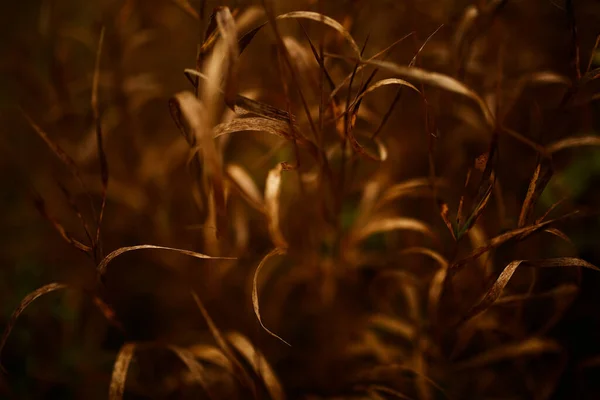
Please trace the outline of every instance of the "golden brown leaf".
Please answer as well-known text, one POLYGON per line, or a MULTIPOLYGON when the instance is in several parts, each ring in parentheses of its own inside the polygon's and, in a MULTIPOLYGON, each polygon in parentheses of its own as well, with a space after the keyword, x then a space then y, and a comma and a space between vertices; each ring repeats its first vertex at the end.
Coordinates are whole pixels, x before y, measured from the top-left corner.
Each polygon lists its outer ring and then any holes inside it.
POLYGON ((136 245, 138 246, 123 247, 113 251, 105 257, 99 264, 97 268, 97 272, 100 278, 104 275, 106 271, 107 265, 117 257, 127 252, 141 250, 149 249, 162 250, 174 252, 192 257, 202 259, 236 259, 231 257, 214 257, 210 256, 200 253, 192 251, 168 247, 163 246, 149 245, 136 245))
POLYGON ((267 261, 274 256, 286 254, 286 250, 283 248, 275 248, 264 257, 259 264, 254 274, 253 280, 252 293, 252 301, 255 314, 259 322, 264 330, 272 336, 278 339, 289 346, 291 346, 290 344, 279 336, 268 329, 264 324, 261 317, 260 313, 260 309, 258 295, 258 276, 261 270, 267 261))
POLYGON ((250 117, 246 118, 236 118, 228 122, 222 123, 216 126, 213 131, 215 139, 223 135, 237 132, 250 131, 265 132, 289 140, 291 140, 294 136, 293 132, 290 131, 289 123, 260 117, 250 117))
POLYGON ((501 295, 504 289, 512 277, 517 268, 522 264, 527 266, 539 268, 562 267, 583 267, 600 271, 599 268, 579 258, 565 257, 540 260, 532 260, 528 261, 520 260, 509 263, 502 272, 480 301, 470 309, 462 319, 461 323, 464 323, 488 309, 491 305, 495 303, 501 295))
POLYGON ((420 232, 432 238, 436 238, 436 235, 428 225, 421 221, 416 219, 404 217, 380 217, 378 218, 373 218, 363 227, 357 230, 353 239, 355 241, 359 241, 364 239, 373 234, 383 232, 387 232, 395 230, 406 230, 420 232))
POLYGON ((195 359, 194 354, 190 350, 169 344, 168 348, 176 354, 179 358, 186 366, 189 370, 191 374, 192 379, 200 384, 210 399, 214 399, 214 396, 212 396, 209 385, 206 379, 206 372, 203 366, 195 359))
POLYGON ((275 168, 271 169, 268 174, 265 187, 264 200, 267 213, 269 232, 273 243, 277 248, 286 249, 288 244, 280 229, 279 216, 279 209, 280 203, 279 199, 281 190, 281 175, 283 168, 283 164, 278 164, 275 168))
POLYGON ((535 170, 529 185, 526 197, 523 203, 518 223, 519 228, 523 227, 530 221, 535 205, 552 176, 553 172, 551 162, 552 161, 546 158, 542 158, 538 164, 535 170))
POLYGON ((262 353, 256 349, 246 337, 236 332, 226 334, 226 338, 229 342, 244 358, 252 367, 255 372, 263 381, 272 400, 285 400, 285 395, 281 384, 275 373, 262 353))
POLYGON ((112 374, 109 391, 109 400, 122 400, 125 388, 125 384, 129 366, 132 360, 136 346, 136 343, 125 343, 120 350, 115 361, 112 374))
POLYGON ((361 53, 361 52, 359 47, 349 32, 337 21, 329 17, 322 14, 316 12, 302 11, 296 11, 277 16, 276 19, 280 20, 283 19, 307 19, 322 23, 334 29, 341 34, 344 38, 350 45, 352 49, 358 57, 361 53))
POLYGON ((419 68, 402 66, 391 62, 385 61, 372 60, 370 61, 365 61, 365 63, 387 70, 392 73, 399 75, 407 79, 411 79, 420 83, 426 84, 468 97, 477 103, 488 126, 494 127, 495 120, 485 101, 471 89, 459 81, 447 75, 436 72, 429 71, 419 68))
POLYGON ((226 172, 229 178, 237 187, 244 198, 256 209, 262 212, 265 212, 264 201, 263 197, 250 175, 239 165, 235 164, 229 164, 226 169, 226 172))
POLYGON ((232 364, 237 375, 242 383, 244 384, 253 391, 255 390, 254 383, 252 379, 237 358, 225 338, 208 313, 202 302, 196 293, 192 290, 191 294, 203 317, 207 324, 209 329, 219 348, 232 364))

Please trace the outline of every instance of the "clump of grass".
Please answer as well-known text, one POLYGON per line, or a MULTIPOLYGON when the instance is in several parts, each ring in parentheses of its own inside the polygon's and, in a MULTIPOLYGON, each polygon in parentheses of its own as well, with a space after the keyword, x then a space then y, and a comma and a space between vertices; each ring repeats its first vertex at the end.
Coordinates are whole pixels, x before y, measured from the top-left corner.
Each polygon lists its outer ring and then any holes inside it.
MULTIPOLYGON (((519 129, 509 118, 521 107, 539 107, 538 100, 522 99, 530 86, 550 86, 559 92, 558 100, 543 112, 567 116, 589 106, 597 97, 588 93, 599 73, 590 60, 584 72, 572 3, 567 8, 576 74, 572 77, 542 70, 514 77, 504 71, 512 62, 503 49, 476 78, 475 51, 485 51, 484 37, 491 41, 507 1, 467 6, 457 24, 436 26, 421 42, 410 30, 379 47, 371 39, 357 40, 359 29, 378 30, 359 19, 356 10, 343 8, 335 18, 326 14, 324 1, 311 11, 276 12, 273 4, 266 0, 259 6, 215 7, 208 17, 204 1, 198 9, 186 1, 173 1, 188 17, 189 29, 202 28, 194 65, 182 70, 181 81, 191 86, 161 99, 161 112, 173 122, 161 131, 169 144, 142 142, 135 148, 118 148, 100 95, 107 28, 101 28, 92 78, 90 107, 95 137, 98 190, 92 191, 78 160, 26 113, 26 120, 77 181, 78 195, 61 183, 63 197, 79 225, 76 234, 52 214, 44 199, 36 194, 35 205, 68 245, 86 255, 94 271, 82 284, 50 283, 26 295, 14 312, 0 341, 1 353, 18 318, 33 301, 50 292, 71 287, 82 288, 121 338, 111 373, 101 379, 111 400, 138 394, 154 397, 310 399, 358 398, 480 398, 493 396, 551 398, 566 367, 564 344, 547 335, 579 293, 582 268, 598 270, 592 263, 576 256, 563 224, 591 216, 563 200, 544 210, 539 201, 558 166, 559 153, 600 144, 598 136, 554 135, 550 140, 519 129), (189 307, 174 319, 205 322, 203 329, 183 328, 149 340, 137 337, 114 294, 115 276, 106 267, 143 250, 156 263, 170 265, 177 281, 171 295, 189 307), (127 212, 108 220, 104 217, 127 195, 127 184, 113 188, 131 164, 118 159, 134 151, 149 159, 132 176, 155 176, 154 211, 134 200, 131 212, 152 220, 154 244, 128 243, 118 219, 131 223, 127 212), (414 38, 408 63, 390 60, 390 52, 414 38), (144 361, 166 366, 165 376, 155 379, 144 376, 144 361), (430 47, 447 52, 445 67, 431 68, 430 47), (182 240, 174 231, 184 223, 192 228, 193 240, 182 240), (194 205, 181 213, 163 208, 162 201, 194 205), (262 52, 259 67, 244 65, 251 52, 262 52), (168 256, 170 252, 202 260, 196 266, 168 256), (474 152, 460 147, 475 133, 474 152), (169 182, 186 174, 183 189, 169 182), (251 73, 264 80, 264 87, 256 85, 251 73), (526 161, 511 164, 521 154, 526 161), (118 245, 109 251, 106 242, 118 245)), ((119 14, 122 22, 132 13, 135 2, 128 2, 119 14)), ((147 278, 135 274, 131 281, 141 284, 147 278)))

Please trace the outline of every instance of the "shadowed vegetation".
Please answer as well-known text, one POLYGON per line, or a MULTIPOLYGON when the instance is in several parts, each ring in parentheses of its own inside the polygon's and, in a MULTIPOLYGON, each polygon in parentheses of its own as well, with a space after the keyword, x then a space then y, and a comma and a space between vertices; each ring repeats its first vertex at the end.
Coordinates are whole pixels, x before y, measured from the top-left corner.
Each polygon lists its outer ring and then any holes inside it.
POLYGON ((594 376, 600 369, 599 262, 600 112, 600 5, 593 1, 309 1, 103 0, 85 4, 70 0, 37 0, 34 5, 11 3, 6 15, 14 15, 13 30, 4 32, 2 107, 2 184, 0 300, 4 332, 0 339, 0 394, 2 398, 171 399, 594 399, 600 395, 594 376))

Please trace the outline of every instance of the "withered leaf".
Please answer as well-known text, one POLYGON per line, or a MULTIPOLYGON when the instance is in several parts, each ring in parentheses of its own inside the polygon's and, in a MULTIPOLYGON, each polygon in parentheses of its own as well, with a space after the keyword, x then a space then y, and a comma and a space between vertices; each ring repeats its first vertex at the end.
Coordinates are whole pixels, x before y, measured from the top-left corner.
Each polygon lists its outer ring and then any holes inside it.
POLYGON ((512 277, 517 268, 522 265, 539 268, 560 267, 584 267, 600 271, 599 268, 579 258, 565 257, 553 258, 541 260, 532 260, 526 261, 522 260, 514 261, 508 264, 493 284, 487 291, 483 298, 478 303, 472 307, 462 319, 461 323, 464 323, 488 309, 491 305, 495 303, 501 295, 504 289, 512 277))
POLYGON ((230 346, 219 329, 214 322, 198 296, 193 290, 191 294, 203 317, 207 324, 209 329, 219 348, 225 356, 226 356, 233 366, 237 376, 243 384, 254 391, 254 382, 232 351, 230 346))
POLYGON ((266 181, 264 197, 265 205, 267 213, 269 232, 273 243, 277 248, 286 249, 288 244, 280 229, 279 216, 279 200, 281 189, 281 175, 283 168, 283 164, 278 164, 276 167, 270 170, 266 181))
POLYGON ((264 324, 261 317, 260 313, 260 309, 258 295, 258 276, 262 268, 271 257, 278 255, 282 255, 286 254, 286 250, 283 248, 275 248, 264 257, 259 264, 254 274, 253 280, 252 293, 252 301, 255 314, 260 324, 264 330, 272 336, 278 339, 287 345, 291 346, 290 344, 279 336, 268 329, 264 324))
POLYGON ((528 188, 527 194, 522 206, 519 218, 518 225, 519 228, 524 227, 530 220, 535 206, 544 189, 550 180, 553 173, 551 160, 544 157, 540 161, 536 167, 528 188))
POLYGON ((24 298, 21 301, 17 307, 13 312, 8 322, 6 327, 0 340, 0 353, 1 353, 12 330, 18 318, 29 305, 35 300, 41 296, 46 294, 57 290, 66 289, 69 285, 58 283, 51 283, 37 289, 30 293, 24 298))
POLYGON ((281 384, 275 373, 262 353, 256 349, 246 337, 236 332, 226 334, 226 338, 229 342, 244 358, 252 367, 255 372, 263 381, 272 400, 285 400, 285 395, 281 384))
POLYGON ((109 392, 109 400, 122 400, 125 388, 126 379, 130 364, 133 358, 134 352, 136 347, 136 343, 125 343, 121 348, 117 356, 113 369, 109 392))
POLYGON ((145 244, 147 245, 140 245, 120 248, 110 253, 101 261, 97 267, 97 272, 100 278, 106 273, 107 265, 117 257, 127 252, 148 249, 162 250, 174 252, 192 257, 202 259, 236 259, 231 257, 215 257, 192 251, 168 247, 162 246, 151 245, 145 244))

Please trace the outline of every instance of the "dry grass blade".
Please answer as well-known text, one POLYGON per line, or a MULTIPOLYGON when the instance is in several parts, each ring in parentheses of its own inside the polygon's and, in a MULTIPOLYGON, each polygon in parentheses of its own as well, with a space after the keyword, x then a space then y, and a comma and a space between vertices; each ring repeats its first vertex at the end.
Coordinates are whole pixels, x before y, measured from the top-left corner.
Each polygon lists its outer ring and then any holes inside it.
POLYGON ((192 251, 162 246, 150 245, 146 244, 120 248, 108 254, 99 264, 97 268, 98 277, 102 278, 106 271, 107 265, 117 257, 127 252, 141 250, 151 249, 169 251, 200 259, 212 259, 231 260, 236 258, 228 257, 215 257, 192 251))
POLYGON ((46 132, 29 117, 30 116, 23 111, 22 112, 29 123, 39 136, 47 145, 55 155, 67 168, 76 180, 82 190, 89 198, 91 209, 94 215, 96 219, 96 215, 95 209, 91 195, 82 178, 78 167, 73 159, 56 143, 48 136, 46 132))
POLYGON ((456 228, 454 224, 450 218, 450 213, 448 204, 444 202, 440 201, 439 204, 440 215, 445 225, 455 241, 457 240, 456 233, 456 228))
POLYGON ((218 55, 214 53, 208 63, 211 70, 206 76, 210 77, 203 89, 203 99, 206 99, 202 103, 189 91, 180 92, 174 97, 178 102, 179 108, 187 120, 192 130, 191 135, 196 136, 193 141, 197 141, 198 145, 201 149, 207 166, 207 173, 212 184, 213 198, 217 213, 217 238, 225 231, 226 208, 223 184, 222 155, 218 150, 212 132, 213 122, 216 112, 213 108, 216 108, 215 100, 218 96, 218 72, 219 63, 213 59, 218 55))
POLYGON ((362 61, 367 64, 376 66, 380 68, 401 76, 407 79, 412 79, 420 83, 426 84, 455 93, 465 96, 475 101, 479 107, 488 126, 495 127, 495 120, 491 112, 483 99, 463 83, 447 75, 435 72, 428 71, 417 67, 408 67, 399 65, 392 62, 373 60, 362 61))
POLYGON ((271 169, 267 177, 265 188, 264 199, 268 220, 268 227, 272 242, 277 248, 286 249, 288 244, 280 229, 279 218, 279 208, 280 203, 279 199, 281 190, 281 175, 283 168, 283 164, 278 164, 275 168, 271 169))
POLYGON ((538 164, 535 170, 529 185, 526 197, 523 203, 518 223, 518 227, 521 228, 525 226, 530 221, 535 205, 552 176, 553 172, 551 160, 543 157, 538 164))
POLYGON ((436 236, 432 229, 425 223, 417 219, 402 217, 381 217, 379 218, 374 218, 363 227, 358 229, 353 236, 353 240, 357 242, 364 239, 373 234, 383 232, 387 232, 395 230, 408 230, 422 233, 431 238, 436 238, 436 236))
POLYGON ((458 70, 462 69, 462 57, 464 54, 464 45, 468 35, 480 14, 478 7, 474 4, 467 6, 457 27, 452 39, 452 54, 456 55, 459 59, 456 60, 458 70), (461 67, 458 67, 460 63, 461 67))
POLYGON ((409 341, 413 341, 416 335, 416 331, 415 327, 408 322, 401 320, 398 318, 388 316, 384 314, 372 314, 369 318, 370 324, 386 332, 403 338, 409 341))
POLYGON ((49 221, 62 238, 69 244, 79 250, 85 253, 92 254, 93 248, 81 242, 73 237, 61 224, 48 214, 45 203, 42 197, 36 194, 35 196, 34 203, 36 208, 42 217, 49 221))
POLYGON ((560 238, 571 245, 575 247, 575 245, 571 239, 565 233, 558 229, 554 228, 552 228, 544 230, 544 232, 548 233, 560 238))
POLYGON ((233 366, 237 376, 243 384, 250 388, 255 394, 254 382, 237 358, 226 340, 208 313, 202 302, 196 293, 192 290, 191 294, 196 304, 207 324, 212 336, 220 349, 229 360, 233 366))
POLYGON ((358 102, 362 100, 365 95, 381 87, 392 85, 397 85, 410 88, 422 96, 420 90, 410 83, 402 79, 396 78, 389 78, 378 81, 369 87, 360 94, 354 101, 349 108, 355 107, 358 102))
MULTIPOLYGON (((393 112, 401 97, 403 92, 403 87, 398 88, 395 96, 383 117, 380 124, 377 128, 373 133, 371 137, 374 138, 378 136, 381 131, 382 131, 393 112)), ((409 67, 414 67, 420 54, 427 44, 444 25, 442 24, 431 34, 430 34, 417 51, 409 64, 409 67)))
MULTIPOLYGON (((368 65, 364 63, 360 64, 357 68, 355 74, 354 72, 346 76, 343 81, 334 87, 329 97, 329 102, 332 102, 336 97, 339 91, 348 84, 352 78, 352 76, 361 71, 368 65)), ((411 32, 401 38, 397 40, 389 46, 383 50, 379 52, 370 58, 369 57, 369 61, 377 59, 378 57, 391 51, 394 47, 405 39, 415 33, 411 32)), ((366 83, 367 84, 373 79, 377 71, 377 68, 370 76, 366 83)), ((314 50, 315 57, 319 61, 318 55, 314 50)))
POLYGON ((547 146, 547 152, 550 154, 569 148, 579 147, 586 146, 600 146, 600 136, 583 136, 581 137, 575 137, 564 139, 547 146))
POLYGON ((326 25, 334 29, 341 34, 344 38, 350 45, 357 56, 360 57, 361 52, 359 47, 355 41, 352 36, 341 24, 335 20, 329 17, 322 14, 316 12, 302 11, 296 11, 277 16, 276 19, 306 19, 315 21, 326 25))
POLYGON ((492 238, 487 245, 481 246, 473 251, 471 254, 453 263, 449 268, 454 273, 456 272, 469 262, 474 260, 486 252, 512 240, 522 240, 541 230, 545 229, 551 225, 560 221, 579 215, 580 211, 576 211, 557 218, 543 222, 541 222, 525 227, 512 230, 492 238))
POLYGON ((136 347, 136 343, 125 343, 121 348, 117 356, 113 369, 109 392, 109 400, 122 400, 125 388, 125 384, 129 366, 133 358, 134 352, 136 347))
POLYGON ((275 248, 264 257, 259 264, 255 272, 253 277, 252 296, 252 301, 255 314, 260 324, 264 330, 272 336, 278 339, 287 345, 291 347, 289 343, 268 329, 264 324, 261 317, 260 313, 260 309, 258 295, 258 276, 261 270, 268 260, 274 256, 286 254, 286 250, 281 248, 275 248))
POLYGON ((225 335, 228 341, 244 358, 252 367, 255 372, 263 381, 272 400, 285 400, 285 395, 281 384, 275 373, 261 352, 258 351, 246 337, 236 332, 225 335))
POLYGON ((180 109, 179 101, 174 98, 170 98, 168 102, 170 114, 177 127, 182 135, 186 140, 190 146, 190 147, 194 147, 196 145, 196 141, 195 136, 191 135, 186 128, 182 120, 181 107, 180 109))
POLYGON ((282 121, 288 124, 290 123, 295 124, 295 117, 288 112, 262 102, 257 101, 241 95, 236 96, 236 106, 245 111, 251 113, 276 121, 282 121))
POLYGON ((468 321, 486 310, 499 299, 504 289, 512 277, 517 268, 522 264, 527 266, 539 268, 560 267, 583 267, 600 271, 599 268, 581 259, 568 257, 557 258, 541 260, 525 261, 522 260, 514 261, 508 264, 481 300, 474 306, 467 313, 463 318, 461 323, 468 321))
POLYGON ((222 123, 216 126, 213 131, 215 138, 228 134, 237 132, 250 131, 265 132, 289 140, 291 140, 294 136, 293 132, 291 132, 289 123, 260 117, 251 117, 247 118, 237 118, 228 122, 222 123))
MULTIPOLYGON (((67 188, 63 184, 58 183, 59 188, 63 194, 71 209, 77 216, 79 220, 87 238, 90 244, 95 242, 91 234, 87 223, 82 213, 71 194, 67 188)), ((36 200, 40 198, 40 196, 36 196, 36 200)))
POLYGON ((535 337, 506 345, 496 348, 480 354, 468 360, 456 364, 455 369, 460 370, 479 368, 484 367, 496 362, 547 353, 559 353, 562 349, 558 343, 552 340, 535 337))
POLYGON ((413 57, 413 58, 409 64, 409 67, 414 67, 416 64, 418 57, 425 47, 429 42, 437 33, 441 29, 445 26, 442 23, 434 32, 430 34, 420 47, 413 57))
POLYGON ((102 249, 100 237, 102 223, 106 202, 109 177, 108 164, 103 144, 102 125, 98 104, 98 87, 100 76, 100 64, 105 32, 104 26, 101 31, 97 49, 92 85, 91 106, 93 111, 96 128, 96 136, 98 157, 100 166, 102 187, 101 198, 101 205, 96 226, 96 233, 94 245, 98 251, 97 256, 102 258, 102 249))
POLYGON ((80 176, 79 169, 75 162, 62 148, 49 137, 45 131, 30 118, 23 110, 23 114, 29 123, 36 132, 40 138, 44 141, 53 153, 67 166, 69 170, 78 181, 84 189, 85 186, 82 181, 80 176))
POLYGON ((438 252, 428 248, 422 247, 412 247, 401 251, 399 254, 401 255, 418 254, 424 255, 437 262, 440 267, 444 269, 448 267, 449 263, 447 259, 438 252))
POLYGON ((250 175, 240 166, 236 164, 231 164, 226 167, 226 172, 230 180, 235 184, 242 195, 254 208, 262 212, 265 212, 264 201, 263 197, 250 175))
POLYGON ((526 137, 520 133, 512 129, 501 126, 499 128, 502 133, 505 133, 525 144, 540 154, 546 154, 547 152, 545 147, 537 143, 526 137))
MULTIPOLYGON (((290 123, 295 124, 295 117, 286 111, 280 109, 265 103, 255 100, 239 94, 235 94, 234 98, 229 100, 229 106, 240 116, 250 113, 272 120, 279 121, 283 121, 288 124, 290 123)), ((181 121, 181 113, 178 102, 172 98, 169 102, 172 117, 178 126, 178 127, 186 139, 188 135, 181 121)), ((206 74, 192 69, 184 69, 184 75, 192 82, 192 77, 196 77, 206 81, 211 80, 206 74)), ((217 89, 220 94, 227 94, 220 86, 217 89)))
POLYGON ((232 373, 234 370, 233 365, 226 355, 220 350, 212 345, 198 344, 192 346, 187 350, 193 353, 194 357, 203 361, 221 367, 226 370, 232 373))
POLYGON ((226 47, 227 57, 225 84, 225 101, 233 110, 237 94, 237 84, 239 49, 237 39, 237 31, 235 22, 229 8, 223 6, 216 14, 216 20, 220 35, 226 47))
POLYGON ((172 0, 175 4, 181 8, 186 14, 197 20, 200 20, 200 17, 198 13, 192 6, 189 2, 188 0, 172 0))
POLYGON ((120 331, 125 332, 125 329, 119 320, 117 319, 115 311, 103 300, 97 295, 93 295, 92 300, 94 304, 99 310, 109 323, 120 330, 120 331))
POLYGON ((0 340, 0 355, 12 330, 18 318, 29 305, 35 300, 41 296, 46 294, 58 290, 65 289, 69 286, 65 284, 56 283, 52 283, 41 287, 28 294, 25 298, 23 298, 17 307, 14 311, 11 316, 0 340))
POLYGON ((250 43, 256 35, 267 23, 268 22, 265 22, 260 25, 254 28, 247 32, 238 40, 238 44, 240 53, 241 54, 250 43))
POLYGON ((186 366, 189 370, 193 379, 200 384, 205 391, 209 399, 213 400, 215 397, 211 393, 208 383, 205 378, 206 372, 203 366, 195 359, 195 355, 187 349, 176 346, 171 345, 167 347, 172 351, 173 351, 186 366))
POLYGON ((521 303, 525 301, 547 298, 552 298, 571 297, 575 295, 579 292, 579 287, 574 284, 564 284, 545 292, 537 294, 522 294, 503 296, 497 299, 494 304, 497 305, 506 304, 521 303))

